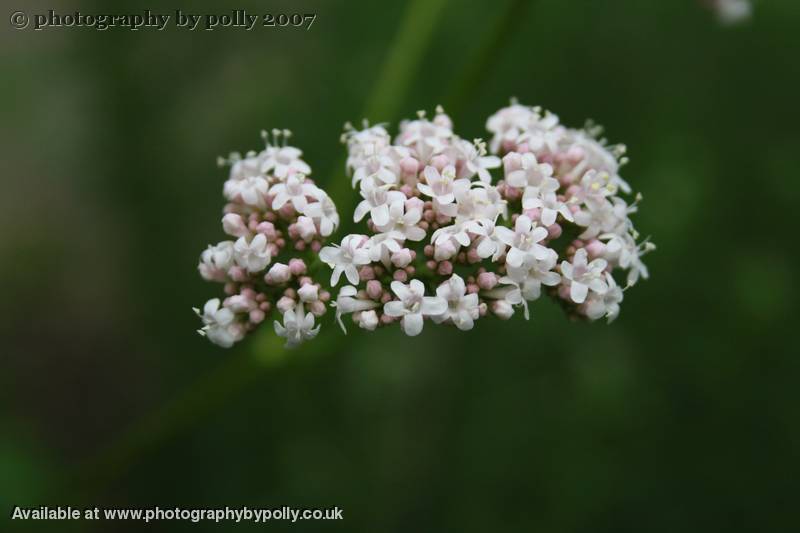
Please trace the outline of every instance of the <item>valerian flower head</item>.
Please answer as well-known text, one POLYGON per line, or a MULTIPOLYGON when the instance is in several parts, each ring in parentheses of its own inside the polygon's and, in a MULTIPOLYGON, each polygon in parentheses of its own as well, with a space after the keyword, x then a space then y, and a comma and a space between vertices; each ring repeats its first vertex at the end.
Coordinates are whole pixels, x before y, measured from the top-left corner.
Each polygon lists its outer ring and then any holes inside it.
POLYGON ((223 190, 227 200, 221 225, 230 238, 202 252, 197 269, 206 280, 224 283, 225 300, 210 300, 201 314, 203 334, 217 344, 229 347, 269 318, 289 348, 316 337, 329 307, 345 334, 345 315, 364 332, 398 325, 408 336, 420 335, 426 321, 469 331, 484 317, 510 319, 520 307, 528 320, 531 302, 547 297, 557 300, 570 316, 611 322, 619 316, 624 290, 650 275, 641 258, 655 247, 648 239, 641 240, 631 218, 638 210, 641 196, 625 197, 632 190, 619 174, 627 161, 624 146, 610 144, 600 136, 603 129, 590 123, 583 129, 567 128, 554 113, 514 103, 488 118, 489 146, 480 139, 469 141, 456 134, 451 118, 439 107, 431 119, 422 111, 416 119, 402 122, 394 139, 385 125, 346 126, 342 140, 347 146, 346 169, 358 197, 353 211, 342 214, 362 228, 333 244, 327 241, 339 227, 340 217, 333 200, 308 176, 311 171, 298 149, 288 145, 289 132, 275 129, 265 151, 231 155, 226 161, 232 166, 223 190))

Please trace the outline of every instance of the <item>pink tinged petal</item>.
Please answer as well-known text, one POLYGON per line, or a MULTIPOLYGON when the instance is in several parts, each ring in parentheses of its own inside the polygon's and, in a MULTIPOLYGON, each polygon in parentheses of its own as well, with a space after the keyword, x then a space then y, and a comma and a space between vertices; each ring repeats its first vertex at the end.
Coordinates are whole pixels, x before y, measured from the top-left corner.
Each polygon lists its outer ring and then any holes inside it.
MULTIPOLYGON (((362 200, 357 206, 354 211, 354 222, 358 222, 363 219, 367 212, 370 212, 370 203, 366 200, 362 200)), ((375 221, 375 218, 373 214, 373 221, 375 221)), ((387 212, 387 219, 388 217, 388 210, 387 212)))
POLYGON ((423 318, 421 313, 417 313, 415 314, 409 314, 404 316, 402 320, 402 325, 405 333, 409 336, 415 336, 419 335, 422 331, 423 327, 423 318))
POLYGON ((541 214, 541 221, 545 226, 549 226, 555 223, 557 215, 557 213, 554 209, 544 208, 541 214))
POLYGON ((523 198, 523 209, 530 209, 539 208, 543 206, 542 202, 539 198, 535 197, 523 198))
POLYGON ((495 234, 500 241, 509 246, 513 246, 515 235, 513 231, 503 226, 498 226, 495 230, 495 234))
POLYGON ((527 215, 522 215, 517 218, 515 225, 515 233, 528 233, 531 231, 532 223, 531 219, 527 215))
POLYGON ((426 235, 425 231, 421 228, 417 226, 411 226, 406 229, 406 236, 409 240, 416 241, 420 241, 424 239, 426 235))
POLYGON ((566 205, 562 205, 559 209, 559 213, 567 220, 571 222, 574 222, 574 217, 571 211, 566 205))
POLYGON ((545 272, 539 275, 539 279, 542 284, 549 286, 554 286, 560 284, 561 278, 559 274, 555 272, 545 272))
POLYGON ((273 201, 272 206, 273 210, 277 210, 284 206, 288 201, 290 197, 286 192, 281 191, 277 193, 273 201))
POLYGON ((586 298, 588 291, 589 287, 587 285, 577 282, 573 282, 570 289, 570 296, 572 300, 576 303, 580 304, 584 302, 586 298))
POLYGON ((305 196, 293 196, 292 199, 292 203, 294 207, 298 212, 302 212, 305 208, 307 204, 307 200, 306 200, 305 196))
POLYGON ((596 293, 601 295, 606 293, 608 290, 608 286, 604 280, 596 278, 591 280, 589 284, 589 288, 596 293))
POLYGON ((358 284, 359 280, 359 275, 357 270, 354 265, 345 265, 344 270, 345 274, 348 280, 352 284, 358 284))
POLYGON ((389 221, 389 210, 388 206, 384 204, 373 208, 370 211, 370 213, 372 220, 376 225, 381 226, 386 225, 389 221))
POLYGON ((506 261, 509 265, 513 267, 517 267, 521 266, 525 258, 525 254, 516 248, 511 248, 506 257, 506 261))
POLYGON ((564 277, 571 280, 573 277, 573 265, 566 261, 561 262, 561 271, 564 277))
POLYGON ((334 225, 332 221, 328 218, 322 218, 320 224, 320 232, 323 237, 327 237, 327 236, 331 235, 334 229, 334 225))
POLYGON ((429 185, 423 183, 419 183, 418 182, 417 187, 421 193, 425 195, 430 197, 434 197, 435 195, 434 191, 432 189, 429 185))
POLYGON ((407 286, 401 282, 397 281, 392 281, 391 286, 392 291, 402 300, 406 300, 412 293, 408 286, 407 286))
POLYGON ((425 289, 424 284, 419 280, 415 279, 410 281, 409 285, 409 289, 412 294, 420 296, 424 295, 425 289))
POLYGON ((589 269, 593 271, 600 271, 605 270, 608 264, 606 260, 601 258, 599 258, 592 261, 588 266, 589 269))
POLYGON ((401 301, 394 300, 394 301, 387 302, 384 306, 384 313, 389 316, 394 317, 399 317, 405 315, 406 311, 405 307, 401 301))
POLYGON ((338 265, 333 268, 333 271, 331 277, 331 285, 334 286, 338 284, 341 275, 343 271, 342 267, 338 265))
POLYGON ((453 236, 458 243, 463 246, 469 246, 470 242, 471 242, 469 237, 467 233, 463 231, 461 231, 453 235, 453 236))
POLYGON ((421 312, 426 315, 440 315, 446 312, 448 305, 445 299, 440 297, 424 297, 421 307, 421 312))
POLYGON ((448 193, 446 194, 437 196, 436 198, 439 203, 443 205, 446 205, 451 203, 455 201, 455 195, 452 193, 448 193))
POLYGON ((534 242, 539 242, 543 240, 547 237, 548 233, 547 228, 540 226, 533 230, 532 235, 534 242))
POLYGON ((440 175, 436 168, 432 166, 426 166, 424 170, 424 174, 427 182, 431 185, 440 179, 440 175))
POLYGON ((534 244, 532 248, 532 252, 534 257, 538 260, 544 260, 548 257, 550 253, 548 248, 544 246, 538 244, 534 244))

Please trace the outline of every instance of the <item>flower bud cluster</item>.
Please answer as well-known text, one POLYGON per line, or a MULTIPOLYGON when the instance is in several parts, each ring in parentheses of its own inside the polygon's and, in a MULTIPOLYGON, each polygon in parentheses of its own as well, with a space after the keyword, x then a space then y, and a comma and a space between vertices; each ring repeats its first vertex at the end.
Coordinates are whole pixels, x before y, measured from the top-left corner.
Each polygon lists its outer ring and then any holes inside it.
POLYGON ((275 321, 275 328, 291 347, 318 334, 319 326, 315 327, 315 318, 324 315, 330 294, 310 277, 307 266, 321 249, 324 241, 338 227, 339 219, 335 206, 329 196, 310 179, 311 167, 301 159, 301 150, 288 145, 289 131, 273 130, 271 137, 264 131, 266 146, 261 152, 235 153, 219 162, 230 165, 230 173, 222 191, 228 202, 225 206, 222 221, 223 230, 230 238, 208 248, 201 254, 198 270, 203 279, 224 283, 225 300, 214 298, 206 303, 202 311, 195 309, 205 325, 198 331, 220 346, 230 347, 274 313, 282 319, 275 321))

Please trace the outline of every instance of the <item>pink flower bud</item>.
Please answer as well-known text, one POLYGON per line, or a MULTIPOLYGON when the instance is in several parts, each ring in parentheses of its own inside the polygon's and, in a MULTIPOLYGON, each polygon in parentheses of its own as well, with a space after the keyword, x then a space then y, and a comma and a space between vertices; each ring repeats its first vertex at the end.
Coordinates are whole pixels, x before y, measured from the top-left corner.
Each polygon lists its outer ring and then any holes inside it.
POLYGON ((480 288, 484 290, 490 290, 494 288, 498 283, 498 279, 497 275, 492 272, 484 272, 479 274, 477 278, 477 283, 480 288))
POLYGON ((558 223, 554 223, 546 229, 548 229, 548 237, 551 239, 556 239, 561 236, 562 232, 562 228, 558 223))
POLYGON ((468 263, 473 264, 481 261, 482 258, 478 255, 477 249, 473 248, 470 248, 466 254, 466 258, 468 263))
POLYGON ((291 202, 287 202, 286 204, 282 206, 278 212, 279 215, 285 219, 289 219, 293 217, 296 213, 294 208, 291 202))
POLYGON ((268 240, 273 240, 277 237, 277 233, 274 226, 271 222, 263 221, 256 226, 256 231, 265 235, 268 240))
POLYGON ((502 160, 503 166, 505 173, 507 173, 518 170, 522 169, 522 158, 520 154, 515 152, 512 152, 505 155, 502 160))
POLYGON ((289 268, 292 275, 299 276, 306 273, 306 266, 303 260, 298 258, 292 258, 289 262, 289 268))
POLYGON ((312 219, 306 216, 299 216, 296 224, 297 230, 299 235, 304 241, 309 242, 317 233, 316 227, 312 219))
POLYGON ((405 270, 396 270, 393 274, 393 279, 397 281, 403 282, 407 282, 408 276, 405 270))
POLYGON ((289 266, 281 263, 274 263, 265 276, 265 282, 269 284, 282 284, 288 282, 291 277, 291 271, 289 266))
POLYGON ((381 283, 377 280, 370 280, 367 282, 366 289, 367 294, 372 300, 377 300, 382 296, 383 290, 381 283))
POLYGON ((313 315, 318 317, 324 315, 326 311, 326 307, 324 303, 318 300, 308 303, 308 309, 313 315))
POLYGON ((295 301, 287 296, 283 296, 277 301, 276 307, 279 312, 283 314, 290 310, 295 308, 295 301))
POLYGON ((431 158, 430 164, 434 167, 440 172, 447 166, 451 163, 450 159, 446 156, 442 154, 439 154, 431 158))
POLYGON ((366 281, 370 280, 375 279, 375 271, 373 267, 369 266, 364 266, 359 269, 359 277, 361 281, 366 281))
POLYGON ((320 249, 321 251, 322 246, 321 242, 315 240, 311 242, 310 246, 311 250, 315 253, 319 253, 320 249))
POLYGON ((298 294, 300 301, 305 302, 314 302, 318 301, 319 297, 319 290, 318 286, 310 283, 304 285, 298 289, 298 294))
POLYGON ((239 214, 229 213, 222 218, 223 229, 226 234, 237 237, 248 236, 250 233, 242 217, 239 214))
POLYGON ((244 268, 237 266, 232 266, 228 272, 229 277, 233 280, 239 282, 245 282, 248 278, 246 270, 244 268))
POLYGON ((400 250, 391 254, 391 261, 394 266, 398 268, 403 268, 410 264, 412 260, 411 252, 408 248, 404 248, 400 250))
POLYGON ((445 276, 452 274, 453 270, 453 264, 449 261, 445 260, 445 261, 440 262, 437 270, 438 274, 445 276))
POLYGON ((506 320, 512 317, 514 313, 513 307, 510 303, 505 300, 497 300, 491 303, 491 311, 497 316, 501 319, 506 320))
POLYGON ((359 320, 359 325, 360 327, 369 331, 372 331, 376 329, 379 323, 379 319, 375 310, 368 310, 360 313, 359 320))
POLYGON ((254 324, 258 324, 262 322, 265 318, 265 312, 260 309, 255 309, 249 312, 249 317, 250 321, 254 324))
POLYGON ((587 254, 592 258, 596 258, 602 256, 605 252, 606 245, 600 241, 596 239, 592 239, 586 246, 587 254))
POLYGON ((400 162, 400 166, 402 171, 407 174, 416 174, 419 170, 419 163, 415 158, 411 157, 404 157, 400 162))

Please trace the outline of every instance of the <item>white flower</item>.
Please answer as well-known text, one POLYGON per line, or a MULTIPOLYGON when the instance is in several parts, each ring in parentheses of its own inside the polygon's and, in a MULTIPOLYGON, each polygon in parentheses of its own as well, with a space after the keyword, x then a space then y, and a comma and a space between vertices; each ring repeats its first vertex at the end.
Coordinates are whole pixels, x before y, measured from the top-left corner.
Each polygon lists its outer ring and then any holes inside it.
POLYGON ((536 191, 538 194, 528 196, 528 190, 536 190, 532 188, 528 188, 523 199, 523 208, 526 209, 540 208, 541 212, 540 220, 543 225, 550 226, 556 222, 557 215, 560 214, 567 220, 571 222, 574 221, 573 215, 566 203, 557 199, 556 192, 548 192, 536 191))
POLYGON ((206 302, 203 309, 202 315, 199 309, 195 308, 194 311, 204 322, 204 326, 197 332, 206 337, 212 342, 224 348, 228 348, 243 337, 243 332, 234 321, 235 317, 234 313, 226 307, 220 307, 220 301, 217 297, 206 302))
POLYGON ((604 141, 599 141, 585 130, 569 130, 565 142, 568 152, 579 155, 579 161, 565 176, 568 180, 573 181, 590 169, 608 174, 613 185, 628 194, 632 190, 626 181, 619 176, 620 165, 626 161, 622 156, 625 152, 625 145, 606 146, 604 141))
POLYGON ((600 202, 594 201, 588 201, 584 204, 588 209, 578 211, 574 216, 575 223, 586 228, 579 238, 584 239, 591 239, 602 233, 612 233, 623 234, 633 227, 627 215, 636 210, 635 205, 628 206, 626 202, 618 197, 611 197, 611 201, 604 199, 600 202))
POLYGON ((236 237, 248 236, 250 235, 250 231, 240 214, 234 213, 228 213, 224 215, 222 220, 223 230, 226 234, 236 237))
POLYGON ((638 281, 639 277, 646 279, 650 276, 647 268, 641 260, 642 256, 656 248, 654 244, 646 240, 639 244, 637 244, 634 237, 630 233, 618 234, 600 234, 599 239, 609 239, 606 245, 604 257, 609 261, 616 264, 622 268, 628 270, 627 286, 632 286, 638 281))
POLYGON ((467 294, 464 280, 459 275, 453 274, 450 279, 440 285, 436 290, 437 296, 447 303, 446 308, 441 312, 432 317, 435 322, 439 323, 444 321, 450 319, 457 328, 461 330, 469 330, 473 328, 474 323, 479 317, 479 297, 475 293, 467 294))
POLYGON ((445 312, 447 308, 447 302, 439 297, 424 297, 425 287, 421 281, 414 279, 407 285, 395 280, 391 284, 392 290, 400 300, 388 301, 384 306, 384 314, 393 317, 402 317, 401 325, 405 333, 410 336, 417 336, 423 330, 423 316, 439 315, 445 312))
POLYGON ((418 188, 421 193, 434 199, 437 209, 448 216, 454 216, 457 210, 456 206, 452 205, 456 198, 456 192, 469 189, 469 180, 465 179, 456 179, 456 171, 454 165, 448 165, 443 169, 441 173, 433 166, 428 166, 424 168, 424 173, 427 183, 419 183, 418 188))
MULTIPOLYGON (((508 267, 508 279, 517 284, 521 291, 521 295, 525 300, 530 301, 538 299, 541 294, 541 285, 550 286, 555 286, 559 284, 561 280, 561 276, 552 270, 557 265, 558 255, 555 251, 549 249, 551 253, 543 260, 538 260, 532 257, 528 256, 520 267, 508 267)), ((506 282, 501 279, 501 283, 506 282)))
POLYGON ((248 243, 247 237, 241 237, 234 243, 234 250, 235 260, 237 264, 251 273, 256 273, 262 271, 271 262, 271 254, 267 246, 267 239, 263 234, 259 233, 252 238, 248 243))
POLYGON ((534 154, 529 152, 521 155, 512 152, 504 157, 507 172, 505 178, 507 183, 512 186, 519 188, 534 187, 540 190, 551 191, 557 190, 559 185, 558 181, 552 177, 553 173, 553 167, 547 163, 538 163, 534 154))
POLYGON ((298 289, 297 293, 301 302, 308 303, 317 301, 319 298, 319 288, 316 284, 307 283, 298 289))
POLYGON ((336 300, 331 305, 336 308, 336 319, 345 334, 346 329, 341 319, 341 315, 357 312, 361 312, 376 308, 380 305, 376 302, 366 298, 359 298, 356 287, 349 285, 341 287, 336 300))
POLYGON ((441 153, 448 145, 449 141, 453 134, 449 127, 445 126, 442 121, 436 122, 432 122, 423 118, 418 120, 401 122, 400 127, 401 132, 396 141, 401 145, 407 147, 413 150, 418 158, 424 163, 429 162, 433 155, 441 153))
POLYGON ((289 146, 278 147, 276 146, 270 146, 261 154, 262 160, 261 167, 261 171, 265 173, 270 173, 281 180, 294 173, 299 173, 305 175, 311 174, 311 167, 301 159, 302 151, 297 148, 289 146))
POLYGON ((384 184, 397 184, 400 173, 400 160, 408 155, 409 151, 403 147, 389 146, 383 147, 379 149, 373 145, 368 145, 364 147, 363 158, 355 168, 352 180, 352 186, 355 187, 359 182, 368 181, 376 182, 384 184))
POLYGON ((594 260, 587 264, 587 253, 585 248, 580 248, 575 254, 572 263, 565 261, 561 262, 561 274, 564 279, 570 282, 570 297, 575 303, 580 304, 586 300, 587 295, 590 290, 597 294, 602 295, 607 292, 608 286, 605 280, 604 271, 607 265, 607 261, 599 258, 594 260))
POLYGON ((308 203, 303 211, 305 215, 312 218, 319 225, 320 233, 323 237, 327 237, 331 235, 339 225, 339 216, 335 204, 325 192, 314 186, 313 196, 319 201, 311 203, 308 203))
POLYGON ((473 144, 463 139, 455 139, 450 149, 445 152, 452 158, 450 159, 457 161, 458 170, 457 177, 460 178, 470 179, 477 174, 480 181, 487 183, 491 183, 491 176, 488 169, 498 168, 501 164, 501 160, 497 156, 486 156, 486 143, 477 138, 473 144))
POLYGON ((543 261, 549 256, 548 248, 538 243, 547 237, 547 229, 541 226, 536 227, 527 215, 520 215, 516 221, 514 230, 501 226, 495 228, 496 238, 509 247, 506 258, 506 263, 512 267, 520 267, 529 256, 543 261))
POLYGON ((370 259, 368 239, 365 235, 351 234, 344 237, 339 246, 327 246, 321 249, 319 256, 321 260, 329 265, 333 270, 331 277, 331 285, 336 286, 342 273, 345 273, 347 279, 352 285, 357 285, 359 281, 358 266, 365 265, 370 263, 370 259))
POLYGON ((227 272, 234 263, 234 245, 233 241, 223 241, 213 246, 209 245, 207 249, 201 254, 200 262, 198 265, 198 270, 203 278, 210 281, 224 281, 226 277, 227 272))
POLYGON ((378 327, 379 321, 377 314, 374 310, 368 310, 360 313, 358 324, 361 328, 369 331, 373 331, 378 327))
POLYGON ((608 285, 608 290, 603 294, 591 293, 586 301, 584 309, 586 316, 592 320, 596 320, 605 316, 609 324, 619 315, 620 309, 620 303, 623 299, 623 291, 616 283, 610 273, 606 273, 606 278, 608 285))
POLYGON ((512 105, 502 109, 488 118, 485 129, 494 134, 490 144, 490 148, 493 153, 498 153, 504 143, 516 144, 519 136, 527 130, 529 126, 539 118, 539 114, 535 109, 530 107, 512 103, 512 105))
POLYGON ((405 201, 406 197, 404 193, 394 190, 389 190, 389 186, 385 185, 376 185, 373 180, 365 180, 361 182, 360 192, 364 199, 356 206, 354 213, 354 222, 359 222, 368 212, 374 224, 379 225, 384 225, 388 223, 389 219, 389 204, 399 201, 405 201))
MULTIPOLYGON (((390 136, 383 126, 378 125, 358 131, 351 129, 343 135, 343 141, 347 143, 348 147, 348 158, 346 164, 347 172, 351 172, 365 164, 365 159, 371 155, 379 152, 384 148, 391 144, 391 140, 390 136)), ((352 127, 346 124, 346 128, 352 128, 352 127)))
POLYGON ((382 225, 376 226, 378 230, 386 235, 390 238, 402 240, 408 239, 414 241, 419 241, 424 239, 426 234, 424 230, 417 225, 422 216, 422 212, 420 208, 414 207, 407 209, 405 201, 397 200, 392 203, 389 207, 389 219, 387 223, 382 225))
POLYGON ((310 312, 304 314, 303 303, 298 303, 295 309, 290 309, 285 312, 283 316, 283 326, 276 320, 273 325, 278 336, 286 338, 287 340, 285 347, 290 348, 294 347, 307 340, 314 338, 320 330, 320 326, 314 327, 315 322, 314 315, 310 312))
POLYGON ((308 202, 306 196, 313 196, 318 189, 315 185, 305 182, 305 175, 301 174, 293 174, 288 177, 284 183, 279 183, 270 190, 275 196, 271 206, 275 210, 282 208, 287 202, 291 202, 295 210, 299 212, 303 212, 308 202))

